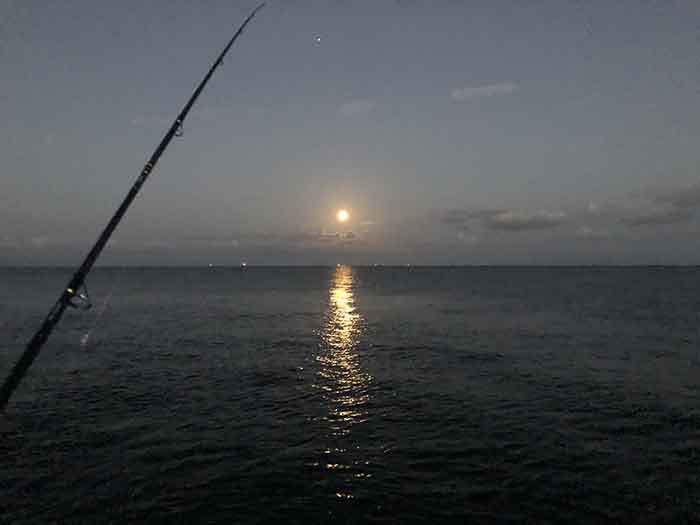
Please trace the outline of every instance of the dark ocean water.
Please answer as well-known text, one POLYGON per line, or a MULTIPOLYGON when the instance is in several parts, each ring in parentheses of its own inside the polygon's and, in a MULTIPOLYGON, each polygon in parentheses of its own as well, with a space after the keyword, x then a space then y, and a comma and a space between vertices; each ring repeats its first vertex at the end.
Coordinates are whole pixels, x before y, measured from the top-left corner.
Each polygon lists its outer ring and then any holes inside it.
MULTIPOLYGON (((128 522, 133 521, 231 523, 447 523, 697 523, 700 519, 700 270, 692 268, 335 268, 96 269, 88 282, 95 307, 86 312, 69 311, 0 419, 0 520, 7 523, 128 522)), ((4 378, 69 277, 70 270, 0 269, 0 372, 4 378)))

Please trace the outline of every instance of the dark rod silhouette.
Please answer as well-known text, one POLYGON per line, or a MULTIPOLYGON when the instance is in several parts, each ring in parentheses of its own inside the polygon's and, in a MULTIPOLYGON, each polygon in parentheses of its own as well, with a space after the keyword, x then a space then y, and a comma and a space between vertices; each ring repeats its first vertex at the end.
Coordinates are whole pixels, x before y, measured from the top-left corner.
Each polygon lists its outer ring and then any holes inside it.
POLYGON ((9 374, 0 391, 0 410, 4 411, 6 404, 24 376, 68 306, 77 306, 74 300, 86 299, 86 295, 78 293, 84 285, 85 279, 111 236, 153 169, 173 138, 181 133, 183 122, 216 69, 222 65, 224 57, 250 21, 265 4, 257 6, 245 20, 222 51, 193 93, 145 165, 137 179, 95 243, 62 292, 40 327, 27 345, 22 355, 9 374))

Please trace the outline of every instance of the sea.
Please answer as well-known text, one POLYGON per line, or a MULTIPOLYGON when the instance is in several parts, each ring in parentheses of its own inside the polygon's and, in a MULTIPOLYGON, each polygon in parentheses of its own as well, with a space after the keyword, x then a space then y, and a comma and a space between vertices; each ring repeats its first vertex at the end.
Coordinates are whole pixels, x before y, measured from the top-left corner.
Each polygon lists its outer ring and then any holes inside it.
MULTIPOLYGON (((0 417, 0 523, 621 523, 699 523, 700 517, 700 268, 687 267, 248 267, 222 268, 95 268, 87 283, 91 309, 69 309, 0 417)), ((0 376, 5 377, 72 274, 70 269, 9 268, 0 270, 0 376)))

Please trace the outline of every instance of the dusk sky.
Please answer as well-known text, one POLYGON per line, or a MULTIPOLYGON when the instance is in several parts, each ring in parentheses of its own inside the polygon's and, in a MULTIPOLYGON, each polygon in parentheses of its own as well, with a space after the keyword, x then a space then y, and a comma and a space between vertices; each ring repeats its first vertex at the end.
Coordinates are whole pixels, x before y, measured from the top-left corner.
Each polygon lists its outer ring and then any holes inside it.
MULTIPOLYGON (((174 140, 100 259, 102 265, 309 264, 700 264, 700 144, 700 4, 696 1, 505 2, 393 0, 357 1, 270 1, 246 29, 186 120, 183 137, 174 140), (335 212, 347 208, 351 219, 340 225, 335 212)), ((0 0, 0 265, 78 265, 207 68, 256 3, 234 1, 52 2, 0 0)))

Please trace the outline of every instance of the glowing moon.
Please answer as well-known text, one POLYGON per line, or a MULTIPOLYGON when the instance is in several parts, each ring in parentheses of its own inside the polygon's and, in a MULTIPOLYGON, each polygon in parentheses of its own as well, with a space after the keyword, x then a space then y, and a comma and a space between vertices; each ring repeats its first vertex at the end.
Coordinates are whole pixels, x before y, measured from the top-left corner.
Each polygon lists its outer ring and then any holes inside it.
POLYGON ((345 222, 349 220, 350 216, 348 211, 344 209, 342 209, 337 212, 337 220, 340 222, 345 222))

